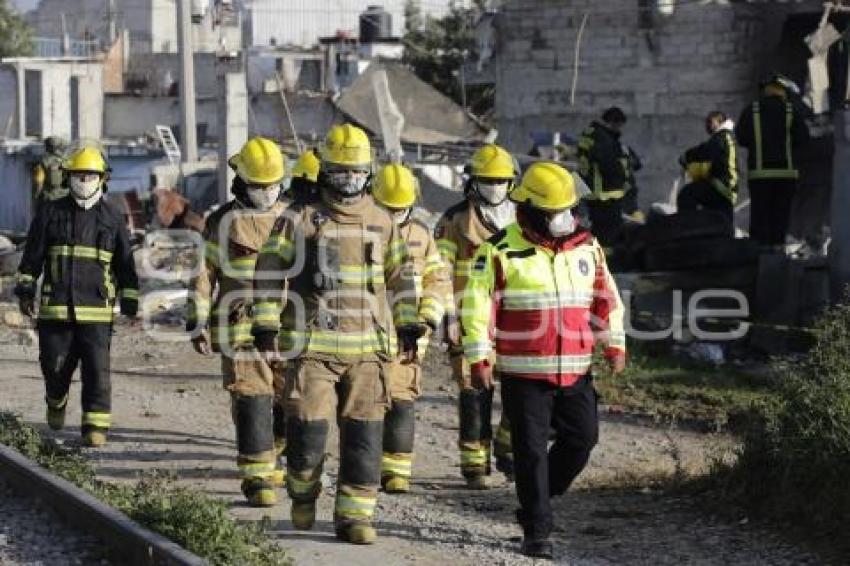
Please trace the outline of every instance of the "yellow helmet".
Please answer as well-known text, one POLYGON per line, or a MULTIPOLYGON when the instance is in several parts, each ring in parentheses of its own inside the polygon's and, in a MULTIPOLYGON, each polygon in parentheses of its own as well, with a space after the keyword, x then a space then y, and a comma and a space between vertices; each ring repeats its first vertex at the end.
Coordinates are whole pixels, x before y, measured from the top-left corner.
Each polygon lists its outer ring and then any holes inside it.
POLYGON ((415 202, 419 192, 419 186, 418 181, 409 168, 400 164, 392 163, 382 167, 373 180, 372 189, 372 194, 378 202, 391 209, 406 209, 411 207, 415 202))
POLYGON ((247 141, 238 154, 234 155, 228 160, 228 164, 233 168, 238 176, 245 182, 249 184, 271 185, 280 182, 285 173, 285 162, 283 154, 275 142, 263 137, 254 137, 247 141))
POLYGON ((299 156, 292 170, 291 175, 292 178, 302 178, 312 182, 317 182, 321 163, 319 159, 313 150, 307 150, 299 156))
POLYGON ((522 178, 519 186, 511 192, 510 198, 517 203, 527 203, 536 208, 548 211, 556 212, 571 208, 578 204, 579 197, 573 176, 564 168, 554 163, 548 162, 538 162, 531 165, 522 178))
POLYGON ((104 175, 108 172, 108 167, 103 155, 99 150, 92 147, 84 147, 72 153, 63 163, 64 170, 72 172, 74 171, 83 172, 96 172, 104 175))
POLYGON ((487 144, 479 149, 472 155, 469 167, 471 176, 475 177, 493 179, 514 179, 518 173, 515 161, 511 154, 501 147, 494 144, 487 144))
POLYGON ((372 164, 372 154, 370 141, 366 133, 361 129, 350 124, 336 125, 330 129, 321 148, 321 162, 345 167, 370 169, 372 164))

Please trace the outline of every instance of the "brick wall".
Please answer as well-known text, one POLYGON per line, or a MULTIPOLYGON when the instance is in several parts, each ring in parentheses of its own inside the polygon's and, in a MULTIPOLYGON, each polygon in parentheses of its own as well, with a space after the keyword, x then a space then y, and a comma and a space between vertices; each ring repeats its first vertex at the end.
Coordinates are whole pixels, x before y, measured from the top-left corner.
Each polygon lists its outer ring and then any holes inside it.
POLYGON ((638 10, 638 0, 510 0, 505 3, 497 21, 499 43, 489 71, 497 77, 496 118, 500 141, 515 151, 527 151, 531 145, 529 133, 535 130, 563 130, 577 136, 590 121, 611 105, 620 105, 630 118, 623 138, 644 157, 645 167, 638 180, 642 190, 642 205, 665 198, 679 172, 677 158, 686 148, 704 139, 703 119, 709 110, 720 109, 735 118, 755 93, 758 79, 774 67, 771 60, 788 12, 820 11, 820 2, 802 2, 795 4, 680 4, 670 17, 651 11, 648 18, 638 10), (582 40, 575 104, 570 105, 576 37, 584 14, 590 12, 582 40))

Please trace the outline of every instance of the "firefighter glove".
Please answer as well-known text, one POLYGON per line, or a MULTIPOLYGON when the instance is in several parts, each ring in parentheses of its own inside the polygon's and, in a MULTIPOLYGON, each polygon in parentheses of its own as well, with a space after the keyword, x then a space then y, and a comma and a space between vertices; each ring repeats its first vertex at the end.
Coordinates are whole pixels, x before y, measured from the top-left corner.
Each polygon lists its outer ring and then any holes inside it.
POLYGON ((31 318, 35 316, 35 302, 34 297, 28 295, 24 296, 19 296, 19 308, 21 313, 26 316, 31 318))
POLYGON ((120 313, 128 317, 135 317, 138 311, 138 300, 134 298, 120 298, 120 313))
POLYGON ((275 352, 277 349, 277 333, 274 331, 263 331, 255 334, 254 337, 255 345, 258 351, 262 353, 269 352, 275 352))
POLYGON ((494 385, 493 369, 488 360, 482 360, 471 365, 471 381, 474 388, 481 390, 486 390, 493 389, 494 385))
POLYGON ((418 339, 425 335, 428 330, 428 326, 424 324, 412 324, 399 327, 397 332, 399 341, 403 355, 403 363, 411 363, 416 360, 417 350, 418 348, 417 343, 418 339))
POLYGON ((212 353, 211 344, 209 334, 207 330, 201 330, 191 339, 192 345, 196 352, 202 355, 208 355, 212 353))

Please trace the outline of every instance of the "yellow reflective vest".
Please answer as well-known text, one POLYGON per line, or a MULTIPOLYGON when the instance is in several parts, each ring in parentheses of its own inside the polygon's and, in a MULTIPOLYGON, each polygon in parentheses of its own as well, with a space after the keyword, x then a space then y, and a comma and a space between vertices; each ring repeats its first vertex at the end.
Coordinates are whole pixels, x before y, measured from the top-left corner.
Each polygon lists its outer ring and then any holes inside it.
POLYGON ((482 245, 476 255, 462 301, 461 315, 465 356, 471 365, 487 359, 494 347, 496 355, 495 368, 501 375, 547 381, 559 386, 570 386, 589 371, 595 340, 602 340, 607 358, 625 355, 624 309, 614 281, 607 268, 603 250, 588 232, 581 231, 554 244, 536 241, 515 222, 482 245))

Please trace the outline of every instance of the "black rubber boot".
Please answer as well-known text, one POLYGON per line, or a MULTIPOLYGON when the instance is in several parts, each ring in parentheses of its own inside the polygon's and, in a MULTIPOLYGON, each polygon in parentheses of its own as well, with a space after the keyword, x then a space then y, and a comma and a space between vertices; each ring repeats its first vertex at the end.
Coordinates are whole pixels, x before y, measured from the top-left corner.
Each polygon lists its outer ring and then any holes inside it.
POLYGON ((526 556, 539 559, 553 560, 553 545, 550 539, 531 539, 525 536, 521 544, 520 553, 526 556))

